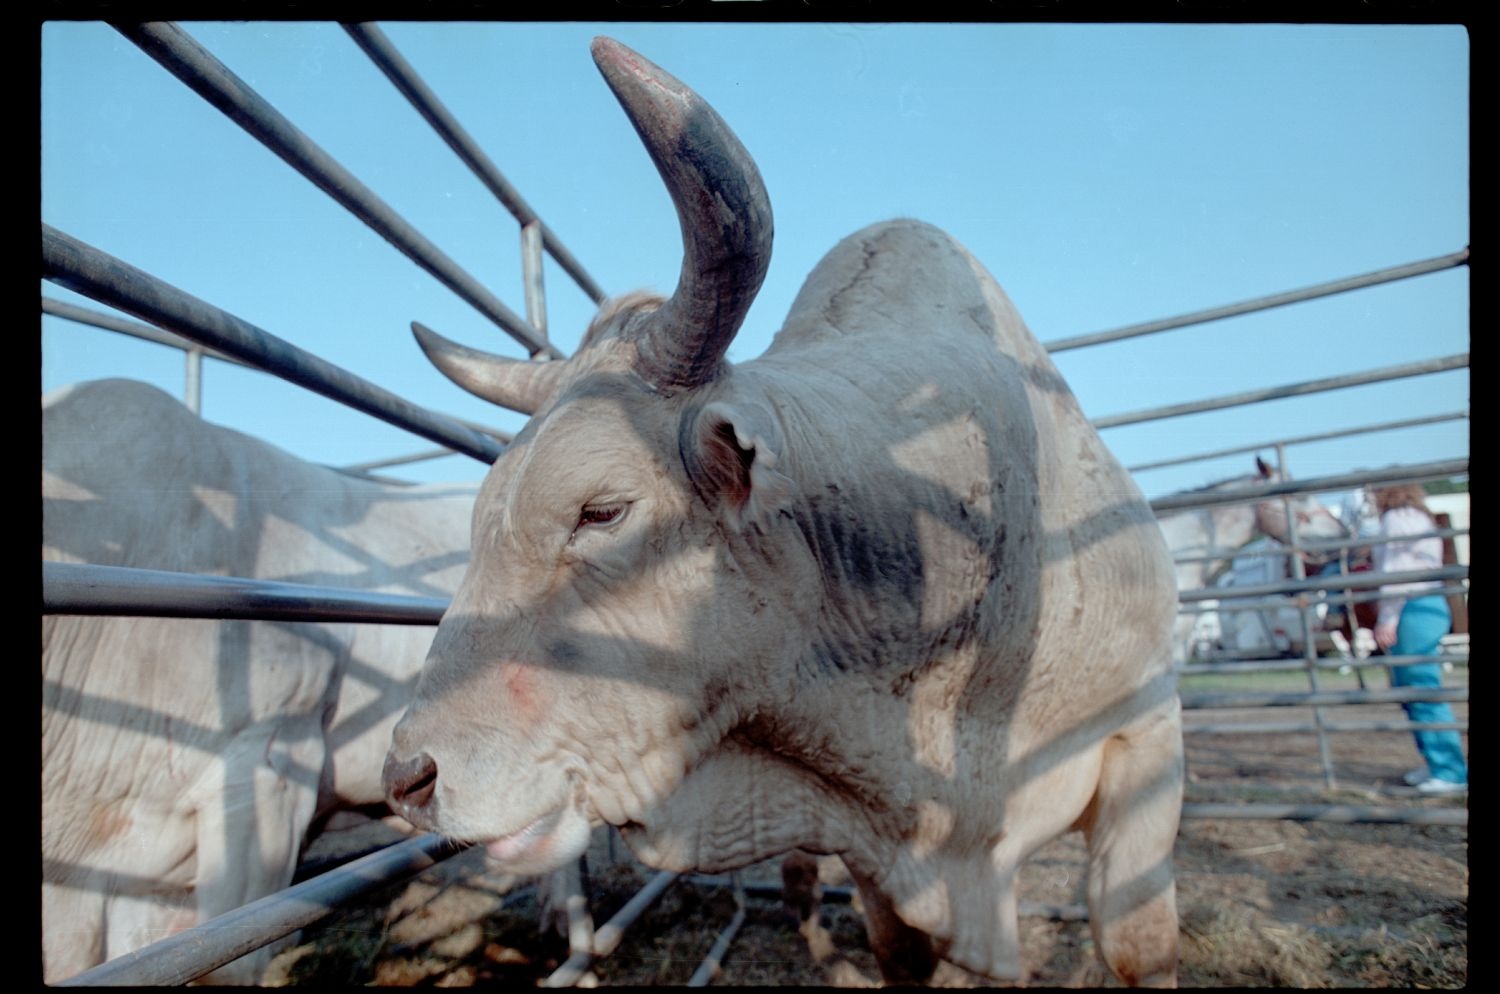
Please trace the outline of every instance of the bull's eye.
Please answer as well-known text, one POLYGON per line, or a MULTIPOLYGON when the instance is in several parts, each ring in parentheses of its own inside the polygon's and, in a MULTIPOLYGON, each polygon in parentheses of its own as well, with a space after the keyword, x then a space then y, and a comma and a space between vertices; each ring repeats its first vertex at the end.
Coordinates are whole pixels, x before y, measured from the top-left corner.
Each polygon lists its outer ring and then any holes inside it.
POLYGON ((608 525, 618 520, 624 513, 627 505, 623 503, 611 503, 609 504, 585 505, 581 510, 578 522, 578 528, 608 525))

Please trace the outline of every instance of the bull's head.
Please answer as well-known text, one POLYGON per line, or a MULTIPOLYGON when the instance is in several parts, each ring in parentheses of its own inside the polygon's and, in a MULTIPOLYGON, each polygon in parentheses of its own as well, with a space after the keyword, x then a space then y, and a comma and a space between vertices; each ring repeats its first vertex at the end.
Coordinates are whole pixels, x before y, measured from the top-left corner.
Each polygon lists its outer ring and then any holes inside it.
POLYGON ((414 325, 422 349, 447 376, 478 396, 534 416, 490 471, 478 497, 473 522, 471 566, 435 637, 413 704, 396 730, 385 770, 386 791, 395 808, 417 825, 486 844, 490 853, 517 870, 539 872, 581 854, 594 818, 621 825, 642 819, 745 714, 808 609, 795 556, 782 549, 777 591, 757 585, 766 535, 791 484, 776 468, 783 441, 765 404, 727 386, 736 376, 723 357, 767 271, 772 233, 771 209, 758 170, 717 113, 683 84, 625 47, 601 37, 592 45, 595 61, 639 133, 671 193, 681 223, 685 261, 671 299, 632 295, 602 310, 571 360, 525 362, 476 352, 414 325), (767 599, 786 599, 779 634, 748 633, 744 620, 767 606, 767 599))

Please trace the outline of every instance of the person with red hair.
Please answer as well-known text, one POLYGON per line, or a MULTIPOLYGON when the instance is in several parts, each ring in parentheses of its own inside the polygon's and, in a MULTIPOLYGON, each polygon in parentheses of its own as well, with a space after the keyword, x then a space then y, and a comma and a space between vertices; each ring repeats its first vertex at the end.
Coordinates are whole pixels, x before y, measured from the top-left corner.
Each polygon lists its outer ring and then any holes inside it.
MULTIPOLYGON (((1437 529, 1421 486, 1413 483, 1371 489, 1371 495, 1381 522, 1381 536, 1371 548, 1376 573, 1435 569, 1442 565, 1442 541, 1436 537, 1417 537, 1437 529)), ((1435 591, 1440 581, 1426 580, 1383 585, 1374 637, 1377 644, 1391 656, 1428 656, 1436 653, 1441 639, 1451 628, 1452 616, 1445 597, 1435 591)), ((1467 768, 1459 735, 1452 729, 1413 729, 1413 735, 1425 765, 1404 775, 1405 782, 1423 794, 1461 793, 1467 790, 1467 768)), ((1441 667, 1436 661, 1390 667, 1390 680, 1393 687, 1436 688, 1441 687, 1441 667)), ((1413 701, 1402 706, 1413 723, 1452 723, 1455 719, 1447 702, 1413 701)))

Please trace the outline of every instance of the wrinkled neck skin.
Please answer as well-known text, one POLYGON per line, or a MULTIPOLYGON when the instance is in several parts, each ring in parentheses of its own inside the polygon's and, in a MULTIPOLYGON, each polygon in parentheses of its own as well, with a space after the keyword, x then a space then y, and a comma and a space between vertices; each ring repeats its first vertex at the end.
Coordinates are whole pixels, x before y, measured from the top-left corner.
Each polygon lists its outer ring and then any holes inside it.
MULTIPOLYGON (((990 665, 1027 667, 1034 640, 1038 590, 1009 591, 1004 600, 992 586, 1000 547, 987 514, 1005 514, 1012 527, 1006 552, 1034 559, 1033 577, 1041 574, 1038 536, 1022 534, 1028 515, 1010 513, 996 483, 997 472, 1018 496, 1037 492, 1024 458, 995 459, 989 450, 1004 441, 1005 427, 983 417, 962 387, 906 416, 918 422, 912 436, 939 430, 974 436, 972 465, 955 465, 950 445, 940 466, 891 458, 898 444, 854 448, 868 433, 848 432, 849 419, 889 419, 891 400, 877 375, 857 384, 820 370, 816 350, 783 367, 765 360, 729 372, 713 388, 714 398, 759 404, 773 413, 786 445, 776 467, 796 482, 796 495, 765 530, 721 528, 723 567, 740 573, 779 606, 794 663, 768 666, 759 685, 746 685, 722 740, 701 750, 678 790, 622 833, 643 861, 658 868, 717 872, 800 848, 837 855, 892 899, 901 917, 934 937, 940 953, 972 969, 1003 977, 1018 969, 1012 866, 1026 855, 999 845, 1007 795, 999 769, 980 769, 993 753, 980 739, 1005 735, 1005 718, 1015 698, 979 669, 981 639, 990 665), (966 696, 978 681, 982 687, 973 706, 966 696)), ((1040 841, 1067 827, 1043 816, 1027 829, 1040 841)))

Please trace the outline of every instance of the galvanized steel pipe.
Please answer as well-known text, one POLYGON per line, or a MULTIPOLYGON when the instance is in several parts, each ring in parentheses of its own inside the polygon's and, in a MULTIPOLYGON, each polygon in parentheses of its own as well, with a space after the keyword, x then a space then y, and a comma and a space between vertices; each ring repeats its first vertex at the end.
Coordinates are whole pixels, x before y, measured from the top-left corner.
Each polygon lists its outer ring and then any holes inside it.
POLYGON ((1092 423, 1097 430, 1263 402, 1465 368, 1469 366, 1468 352, 1446 357, 1385 367, 1360 373, 1317 379, 1201 400, 1134 411, 1093 419, 1092 423))
POLYGON ((1189 692, 1179 694, 1183 709, 1208 709, 1361 705, 1423 701, 1436 702, 1468 702, 1470 689, 1465 688, 1395 688, 1384 690, 1299 692, 1189 692))
POLYGON ((1174 317, 1128 326, 1113 330, 1076 336, 1043 343, 1048 352, 1057 352, 1131 338, 1254 312, 1430 273, 1469 263, 1469 247, 1447 255, 1277 294, 1252 299, 1238 303, 1189 313, 1174 317))
POLYGON ((43 277, 188 338, 236 357, 249 364, 401 428, 454 449, 486 463, 493 463, 504 446, 448 417, 430 412, 380 387, 56 229, 43 224, 43 277))
MULTIPOLYGON (((371 23, 344 23, 342 27, 459 157, 491 191, 520 224, 539 228, 543 246, 594 302, 601 303, 607 295, 507 180, 490 159, 378 27, 371 23)), ((539 322, 536 327, 546 332, 539 322)))
POLYGON ((1361 470, 1344 473, 1254 484, 1223 491, 1202 490, 1166 495, 1149 500, 1148 504, 1157 515, 1183 510, 1246 502, 1284 494, 1313 493, 1353 488, 1371 483, 1412 482, 1463 475, 1469 471, 1469 458, 1463 458, 1387 467, 1377 470, 1361 470))
MULTIPOLYGON (((1184 735, 1195 734, 1238 734, 1242 733, 1265 734, 1309 734, 1317 731, 1317 726, 1310 723, 1286 722, 1245 722, 1195 725, 1185 723, 1182 729, 1184 735)), ((1324 731, 1333 732, 1367 733, 1374 732, 1409 733, 1415 731, 1438 730, 1469 731, 1468 721, 1439 722, 1407 722, 1401 721, 1337 722, 1329 721, 1322 726, 1324 731)))
POLYGON ((1227 820, 1279 820, 1345 823, 1367 823, 1468 826, 1468 810, 1456 808, 1403 808, 1377 806, 1254 803, 1250 804, 1211 803, 1184 803, 1181 816, 1185 819, 1227 820))
MULTIPOLYGON (((1273 610, 1290 606, 1296 606, 1301 596, 1290 598, 1281 596, 1252 601, 1233 599, 1235 603, 1222 605, 1224 611, 1255 610, 1273 610)), ((1380 599, 1382 595, 1378 589, 1368 591, 1333 593, 1318 597, 1312 603, 1323 603, 1334 605, 1368 602, 1380 599)), ((1222 608, 1218 602, 1207 603, 1214 598, 1204 598, 1179 606, 1179 614, 1218 612, 1222 608)), ((1428 592, 1434 594, 1468 594, 1468 587, 1461 583, 1451 583, 1432 588, 1428 592)), ((1343 576, 1363 578, 1371 574, 1366 573, 1342 574, 1343 576)), ((1200 590, 1227 589, 1223 588, 1194 588, 1200 590)))
POLYGON ((736 909, 729 923, 716 939, 705 958, 686 983, 688 987, 697 987, 706 986, 720 971, 723 958, 736 934, 746 918, 745 892, 737 874, 732 874, 733 893, 736 909))
POLYGON ((542 982, 543 987, 563 987, 576 985, 594 959, 606 956, 618 946, 626 929, 652 904, 657 900, 670 884, 678 878, 678 874, 667 871, 660 871, 618 911, 613 917, 595 932, 592 953, 575 953, 542 982))
POLYGON ((155 60, 442 283, 532 351, 559 358, 563 355, 547 343, 531 326, 405 220, 399 214, 178 26, 167 22, 112 25, 155 60))
POLYGON ((206 356, 222 361, 253 369, 258 368, 232 356, 210 349, 205 349, 196 342, 153 327, 49 298, 41 297, 41 309, 43 313, 185 351, 198 349, 206 356))
MULTIPOLYGON (((1303 671, 1306 667, 1304 659, 1277 659, 1227 660, 1213 662, 1185 664, 1179 671, 1180 676, 1211 674, 1228 675, 1243 673, 1303 671)), ((1315 664, 1319 670, 1338 670, 1344 667, 1357 665, 1363 668, 1382 668, 1429 663, 1468 663, 1468 656, 1449 654, 1430 654, 1432 655, 1371 656, 1361 659, 1349 657, 1320 657, 1315 664)))
POLYGON ((437 625, 449 600, 235 577, 210 576, 123 567, 43 561, 43 614, 134 616, 315 622, 332 621, 418 625, 437 625))
POLYGON ((1430 569, 1384 573, 1336 574, 1314 577, 1299 581, 1226 587, 1198 588, 1178 592, 1179 603, 1212 599, 1222 601, 1281 593, 1320 590, 1344 590, 1354 586, 1373 586, 1416 581, 1466 579, 1469 575, 1469 566, 1451 565, 1430 569))
MULTIPOLYGON (((1188 555, 1173 555, 1173 563, 1186 563, 1230 558, 1261 557, 1285 557, 1293 552, 1289 546, 1279 543, 1274 547, 1265 547, 1253 549, 1233 548, 1218 548, 1188 555)), ((1357 548, 1380 543, 1378 536, 1364 535, 1341 539, 1302 541, 1297 548, 1304 552, 1323 552, 1357 548)), ((1466 527, 1440 529, 1404 536, 1403 540, 1414 541, 1425 538, 1446 538, 1466 536, 1471 530, 1466 527)))
POLYGON ((1387 422, 1307 435, 1297 436, 1250 445, 1239 446, 1126 467, 1130 473, 1168 467, 1233 455, 1255 452, 1279 445, 1287 446, 1327 440, 1451 421, 1468 419, 1470 415, 1466 410, 1446 414, 1387 422))
POLYGON ((376 888, 419 872, 461 850, 444 837, 429 834, 402 842, 282 891, 265 897, 192 928, 126 954, 58 983, 62 986, 124 985, 137 986, 181 985, 333 913, 338 907, 376 888))

